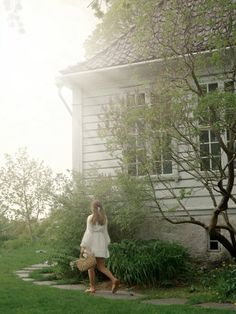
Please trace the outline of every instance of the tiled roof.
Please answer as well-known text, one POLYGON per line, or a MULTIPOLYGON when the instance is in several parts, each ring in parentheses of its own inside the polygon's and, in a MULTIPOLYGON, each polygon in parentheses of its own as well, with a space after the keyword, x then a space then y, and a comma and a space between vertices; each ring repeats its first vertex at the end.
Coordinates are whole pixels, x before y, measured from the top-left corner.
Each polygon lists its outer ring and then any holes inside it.
POLYGON ((132 42, 134 31, 133 27, 129 32, 125 34, 116 40, 113 44, 86 61, 69 67, 61 72, 65 74, 70 73, 79 72, 96 69, 105 68, 113 66, 123 65, 147 60, 156 59, 155 51, 150 52, 148 56, 138 53, 136 46, 132 42))
MULTIPOLYGON (((125 34, 116 40, 108 47, 91 58, 84 62, 73 65, 60 72, 66 74, 86 71, 99 69, 129 64, 158 59, 162 56, 160 41, 162 36, 161 31, 161 24, 163 20, 162 9, 159 5, 154 15, 155 28, 153 30, 153 35, 148 40, 148 42, 144 42, 139 41, 135 43, 135 27, 133 27, 125 34)), ((217 18, 218 14, 217 10, 213 10, 210 12, 204 12, 206 19, 206 24, 191 24, 191 28, 190 31, 196 35, 196 41, 192 40, 191 45, 192 52, 197 52, 209 49, 209 39, 212 35, 212 28, 207 23, 207 18, 215 17, 215 27, 220 28, 223 34, 228 26, 229 19, 226 13, 223 17, 217 18)), ((188 4, 192 10, 192 18, 197 17, 197 12, 195 15, 194 7, 201 5, 202 0, 188 0, 188 4)), ((184 32, 182 36, 178 33, 178 39, 180 42, 185 39, 184 32)), ((234 28, 236 25, 236 12, 234 12, 233 26, 234 28)), ((172 34, 170 41, 174 39, 175 34, 172 34)), ((186 54, 188 51, 188 46, 186 49, 186 54)))

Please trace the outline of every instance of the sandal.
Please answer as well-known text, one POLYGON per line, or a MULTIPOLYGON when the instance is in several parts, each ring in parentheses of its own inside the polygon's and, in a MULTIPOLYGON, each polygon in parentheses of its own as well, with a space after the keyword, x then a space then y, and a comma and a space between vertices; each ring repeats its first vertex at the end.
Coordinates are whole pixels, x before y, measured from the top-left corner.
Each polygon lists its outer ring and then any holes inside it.
POLYGON ((87 293, 95 293, 97 291, 95 289, 89 288, 84 291, 87 293))
POLYGON ((118 279, 116 279, 112 285, 112 292, 113 294, 116 293, 119 288, 119 285, 120 283, 118 279))

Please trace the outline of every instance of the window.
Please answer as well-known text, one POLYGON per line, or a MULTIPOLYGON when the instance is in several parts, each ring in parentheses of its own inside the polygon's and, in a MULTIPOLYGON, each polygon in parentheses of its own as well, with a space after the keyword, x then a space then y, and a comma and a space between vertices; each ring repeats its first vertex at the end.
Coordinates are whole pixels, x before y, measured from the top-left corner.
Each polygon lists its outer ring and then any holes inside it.
MULTIPOLYGON (((214 237, 215 236, 209 235, 208 246, 208 250, 211 251, 220 251, 220 245, 219 241, 214 237)), ((222 231, 219 229, 215 230, 220 233, 222 231)))
MULTIPOLYGON (((226 81, 228 82, 224 82, 224 89, 225 91, 234 93, 235 92, 234 81, 226 81)), ((227 143, 229 143, 229 130, 227 130, 227 143)), ((234 142, 234 152, 236 155, 236 139, 234 142)), ((236 159, 234 159, 234 169, 236 169, 236 159)), ((228 114, 230 115, 231 113, 229 110, 228 114)))
MULTIPOLYGON (((145 174, 144 166, 146 163, 146 151, 144 143, 142 143, 140 135, 143 132, 144 124, 141 118, 133 123, 131 122, 128 139, 128 143, 125 148, 123 154, 127 164, 127 170, 128 174, 135 176, 141 176, 145 174)), ((139 93, 137 94, 128 94, 126 97, 126 103, 129 110, 135 109, 139 106, 145 105, 145 93, 139 93)))
POLYGON ((232 94, 235 90, 234 86, 234 82, 232 81, 226 81, 228 82, 224 82, 224 90, 230 92, 232 92, 232 94))
MULTIPOLYGON (((199 139, 200 145, 200 156, 201 160, 200 169, 203 170, 215 170, 219 169, 219 165, 221 164, 221 151, 219 143, 217 138, 213 131, 208 128, 206 128, 209 124, 208 116, 206 113, 206 117, 201 117, 199 124, 203 127, 200 131, 199 139)), ((204 92, 205 93, 209 93, 214 91, 218 89, 218 84, 219 83, 215 82, 214 83, 210 83, 202 85, 201 86, 204 92)))
MULTIPOLYGON (((202 84, 201 87, 204 95, 205 94, 211 92, 212 92, 218 89, 218 83, 209 83, 207 84, 202 84)), ((207 113, 209 112, 206 112, 206 114, 201 116, 199 123, 200 125, 204 125, 205 126, 209 125, 208 115, 209 116, 207 113)))
POLYGON ((135 176, 141 176, 145 174, 145 169, 144 169, 146 162, 146 149, 144 143, 140 140, 140 136, 139 136, 142 131, 142 129, 144 126, 142 121, 137 121, 134 126, 132 134, 130 134, 130 142, 127 146, 127 150, 123 153, 126 155, 127 163, 127 168, 128 174, 135 176))
MULTIPOLYGON (((147 161, 151 163, 151 165, 148 165, 149 170, 152 175, 168 174, 172 174, 172 163, 169 147, 171 143, 171 139, 166 137, 160 132, 157 138, 154 134, 154 140, 152 144, 150 141, 144 141, 142 136, 140 136, 144 131, 146 127, 143 120, 139 118, 139 120, 135 122, 133 126, 130 126, 130 130, 129 143, 126 147, 124 151, 124 156, 126 160, 127 164, 127 170, 130 175, 137 176, 142 176, 146 174, 146 169, 147 161)), ((145 93, 140 93, 135 95, 131 94, 127 95, 127 105, 130 109, 145 105, 145 93)))
POLYGON ((167 136, 160 132, 160 134, 159 139, 154 144, 158 147, 152 147, 152 155, 153 165, 152 174, 158 175, 165 174, 172 174, 173 171, 172 166, 172 162, 170 149, 171 145, 171 138, 167 136))
POLYGON ((214 133, 214 132, 209 129, 205 129, 207 130, 201 130, 200 133, 200 148, 201 166, 200 164, 201 170, 215 170, 219 169, 219 166, 221 162, 221 151, 219 143, 214 133))
MULTIPOLYGON (((229 144, 229 140, 230 142, 229 136, 229 132, 228 129, 226 133, 227 141, 228 146, 229 144)), ((233 147, 234 151, 234 154, 236 154, 236 141, 235 139, 233 147)), ((236 169, 236 157, 234 160, 234 169, 236 169)))

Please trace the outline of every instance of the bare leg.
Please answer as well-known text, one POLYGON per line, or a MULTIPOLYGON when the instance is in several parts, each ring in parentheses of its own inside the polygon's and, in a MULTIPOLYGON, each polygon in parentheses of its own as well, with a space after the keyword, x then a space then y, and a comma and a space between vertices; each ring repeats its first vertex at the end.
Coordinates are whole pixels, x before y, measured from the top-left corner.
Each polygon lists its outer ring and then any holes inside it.
POLYGON ((86 292, 90 292, 94 293, 95 291, 95 268, 93 267, 89 269, 88 272, 90 284, 90 289, 86 290, 86 292))
POLYGON ((97 263, 97 267, 99 271, 100 271, 108 277, 112 282, 112 292, 114 293, 118 290, 119 284, 119 280, 113 275, 109 269, 105 267, 105 259, 103 258, 96 258, 97 263))

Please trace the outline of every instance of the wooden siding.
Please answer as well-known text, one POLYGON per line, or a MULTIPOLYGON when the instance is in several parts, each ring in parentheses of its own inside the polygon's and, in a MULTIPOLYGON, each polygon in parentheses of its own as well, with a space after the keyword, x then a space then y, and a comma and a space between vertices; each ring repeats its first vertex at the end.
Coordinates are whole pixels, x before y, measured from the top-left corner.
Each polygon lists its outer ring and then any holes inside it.
MULTIPOLYGON (((119 92, 124 93, 121 89, 112 88, 110 89, 99 89, 89 93, 84 93, 82 101, 83 105, 82 116, 82 133, 83 135, 81 147, 82 151, 81 155, 82 161, 81 160, 82 167, 81 171, 91 178, 95 175, 93 170, 100 174, 115 176, 116 175, 116 171, 121 169, 120 160, 114 157, 106 150, 105 139, 100 138, 98 132, 98 124, 104 124, 103 110, 104 106, 108 105, 110 100, 114 95, 117 96, 119 92)), ((177 169, 176 173, 172 175, 167 175, 163 176, 172 187, 174 192, 178 195, 182 189, 192 189, 191 196, 186 197, 184 203, 194 216, 201 216, 205 214, 210 214, 213 208, 213 204, 208 192, 203 186, 200 181, 192 177, 187 173, 181 169, 177 169)), ((177 204, 170 195, 163 184, 157 182, 156 187, 156 191, 158 198, 162 200, 168 208, 174 208, 177 204)), ((230 201, 230 213, 236 213, 235 205, 230 201)), ((184 150, 184 145, 180 144, 178 149, 184 150)), ((183 212, 177 210, 178 214, 182 216, 183 212)), ((217 196, 217 200, 219 200, 220 196, 217 196)), ((234 193, 236 193, 236 189, 234 189, 234 193)), ((147 87, 143 87, 144 90, 147 87)))

